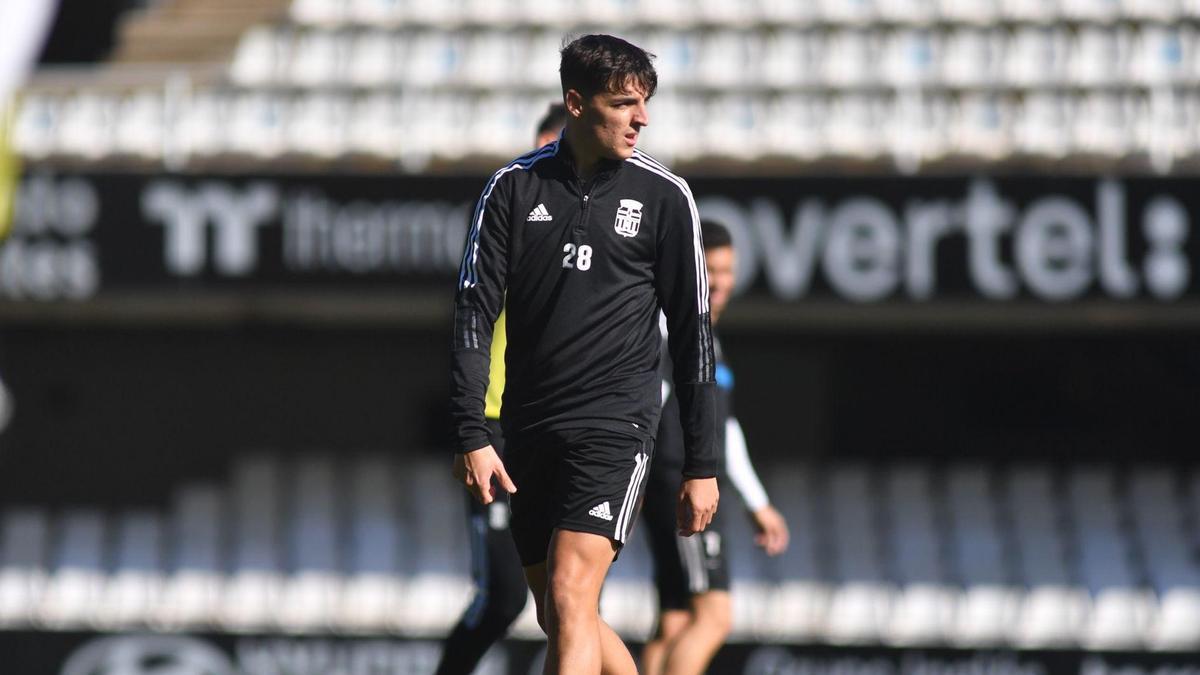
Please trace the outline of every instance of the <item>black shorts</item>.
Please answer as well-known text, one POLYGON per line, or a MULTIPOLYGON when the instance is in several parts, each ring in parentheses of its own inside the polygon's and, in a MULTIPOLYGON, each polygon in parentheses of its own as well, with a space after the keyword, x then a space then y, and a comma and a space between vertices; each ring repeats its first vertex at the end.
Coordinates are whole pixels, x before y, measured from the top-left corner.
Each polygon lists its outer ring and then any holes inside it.
POLYGON ((594 533, 606 537, 622 547, 631 532, 641 506, 640 502, 653 450, 653 441, 606 430, 579 428, 509 437, 505 465, 518 490, 511 498, 511 530, 523 566, 534 565, 546 561, 551 538, 555 529, 594 533))
POLYGON ((671 475, 653 475, 647 487, 643 516, 652 554, 655 580, 661 610, 689 609, 692 595, 709 591, 728 591, 730 580, 727 558, 724 553, 723 520, 720 507, 706 531, 687 537, 679 536, 676 517, 676 506, 681 476, 671 471, 671 475))

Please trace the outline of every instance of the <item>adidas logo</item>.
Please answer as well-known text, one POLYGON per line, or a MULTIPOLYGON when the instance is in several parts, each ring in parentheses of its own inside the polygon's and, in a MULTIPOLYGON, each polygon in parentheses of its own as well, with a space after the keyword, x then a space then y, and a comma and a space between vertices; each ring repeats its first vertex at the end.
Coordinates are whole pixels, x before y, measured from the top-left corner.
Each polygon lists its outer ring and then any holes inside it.
POLYGON ((589 511, 589 515, 608 521, 614 520, 611 512, 609 502, 606 501, 595 506, 589 511))
POLYGON ((549 213, 544 204, 540 204, 530 212, 527 218, 527 222, 536 222, 551 221, 552 217, 549 213))

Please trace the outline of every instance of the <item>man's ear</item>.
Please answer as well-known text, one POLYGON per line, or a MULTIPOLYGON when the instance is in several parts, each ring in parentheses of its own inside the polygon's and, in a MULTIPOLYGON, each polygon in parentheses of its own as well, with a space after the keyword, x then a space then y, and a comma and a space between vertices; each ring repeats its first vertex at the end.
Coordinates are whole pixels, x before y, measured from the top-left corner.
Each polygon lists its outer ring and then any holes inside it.
POLYGON ((582 116, 584 100, 582 95, 576 89, 569 89, 564 96, 564 104, 567 110, 568 114, 577 119, 582 116))

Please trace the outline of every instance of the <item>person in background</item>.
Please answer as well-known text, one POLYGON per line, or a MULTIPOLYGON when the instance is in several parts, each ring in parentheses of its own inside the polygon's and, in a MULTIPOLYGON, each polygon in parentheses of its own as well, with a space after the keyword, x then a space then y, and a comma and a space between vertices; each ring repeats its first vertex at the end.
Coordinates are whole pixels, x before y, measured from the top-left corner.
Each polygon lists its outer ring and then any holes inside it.
MULTIPOLYGON (((471 541, 471 570, 477 593, 445 641, 437 675, 464 675, 473 672, 488 649, 504 636, 526 605, 528 592, 522 569, 509 530, 509 501, 506 492, 499 492, 495 501, 485 506, 468 494, 468 525, 471 541)), ((505 380, 504 355, 506 341, 505 314, 502 310, 493 330, 488 388, 485 397, 485 415, 496 453, 503 459, 504 440, 499 421, 505 380)), ((566 110, 562 103, 553 103, 537 125, 534 148, 539 148, 556 141, 566 121, 566 110)))
MULTIPOLYGON (((669 371, 663 370, 664 404, 644 507, 645 530, 650 542, 659 602, 659 618, 655 634, 642 651, 643 675, 697 675, 704 672, 731 629, 730 574, 724 548, 724 519, 720 512, 706 531, 692 538, 679 537, 675 530, 674 492, 683 458, 678 404, 671 390, 669 371)), ((757 531, 755 541, 770 556, 781 554, 788 545, 789 533, 785 519, 772 505, 750 461, 742 428, 732 412, 733 372, 726 363, 718 337, 714 334, 717 390, 716 409, 719 427, 724 429, 724 475, 740 495, 757 531)), ((728 230, 716 221, 702 220, 701 225, 709 289, 712 324, 717 324, 730 299, 736 277, 733 242, 728 230)))

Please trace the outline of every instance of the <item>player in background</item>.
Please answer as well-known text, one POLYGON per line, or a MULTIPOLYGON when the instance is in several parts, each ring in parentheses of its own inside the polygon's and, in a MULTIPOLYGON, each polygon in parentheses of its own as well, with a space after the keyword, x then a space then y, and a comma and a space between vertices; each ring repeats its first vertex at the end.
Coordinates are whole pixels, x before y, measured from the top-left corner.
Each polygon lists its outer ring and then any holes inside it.
POLYGON ((706 276, 697 208, 686 182, 635 148, 642 130, 649 122, 647 104, 658 84, 649 53, 610 35, 584 35, 562 48, 559 72, 568 119, 560 140, 512 161, 493 175, 480 196, 467 238, 456 295, 451 362, 451 414, 459 440, 453 473, 481 503, 490 504, 498 487, 511 494, 511 531, 548 640, 545 673, 633 675, 637 667, 621 639, 599 616, 600 587, 637 519, 661 409, 659 313, 666 315, 684 443, 684 463, 677 483, 676 526, 686 536, 705 530, 718 504, 714 367, 706 276), (493 325, 503 306, 506 310, 506 380, 501 421, 507 446, 503 462, 492 446, 484 412, 493 325))
MULTIPOLYGON (((437 675, 464 675, 473 672, 490 646, 503 637, 527 604, 528 589, 509 529, 510 510, 507 492, 498 491, 494 502, 485 506, 468 494, 468 524, 471 540, 471 569, 476 588, 475 596, 444 643, 437 675)), ((506 341, 505 314, 502 310, 494 326, 490 360, 490 376, 485 398, 485 417, 497 455, 503 458, 504 440, 499 421, 505 380, 504 355, 506 341)), ((537 127, 534 148, 540 148, 557 140, 565 123, 567 110, 560 102, 550 106, 537 127)))
MULTIPOLYGON (((692 538, 678 537, 674 527, 673 485, 677 482, 682 453, 677 401, 672 395, 669 374, 663 373, 664 406, 644 506, 645 530, 650 541, 659 598, 659 619, 654 636, 642 652, 642 675, 696 675, 703 673, 729 633, 731 621, 730 575, 724 549, 724 511, 720 512, 705 532, 692 538)), ((742 429, 732 411, 733 375, 725 360, 718 338, 714 335, 717 389, 716 410, 719 423, 724 429, 725 475, 742 498, 757 532, 755 541, 769 555, 777 555, 787 549, 789 534, 785 519, 772 505, 751 463, 742 429)), ((702 229, 709 288, 712 322, 715 327, 731 296, 736 277, 733 241, 727 229, 715 221, 703 220, 702 229)))

